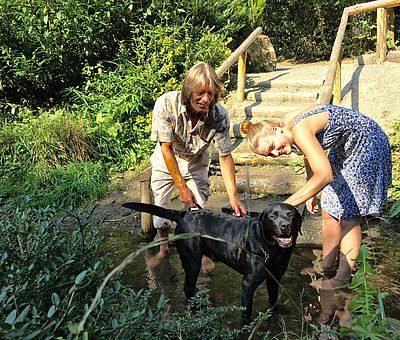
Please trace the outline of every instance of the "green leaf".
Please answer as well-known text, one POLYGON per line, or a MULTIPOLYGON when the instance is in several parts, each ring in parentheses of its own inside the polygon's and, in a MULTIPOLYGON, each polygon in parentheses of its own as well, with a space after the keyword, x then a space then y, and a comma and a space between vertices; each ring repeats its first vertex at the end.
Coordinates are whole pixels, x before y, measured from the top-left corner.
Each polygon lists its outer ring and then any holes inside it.
POLYGON ((75 324, 70 323, 69 325, 68 323, 68 328, 71 334, 77 334, 82 331, 83 331, 83 327, 79 327, 79 323, 75 323, 75 324))
POLYGON ((159 299, 157 303, 157 309, 161 309, 164 306, 165 302, 165 298, 163 294, 161 294, 159 299))
POLYGON ((30 309, 30 305, 28 305, 21 313, 17 318, 15 321, 15 325, 16 324, 20 322, 23 322, 25 319, 30 309))
POLYGON ((7 323, 11 325, 13 325, 16 318, 17 313, 15 309, 13 311, 9 313, 5 321, 5 323, 7 323))
POLYGON ((47 313, 47 317, 50 318, 55 314, 56 310, 56 306, 52 305, 47 313))
POLYGON ((390 217, 392 218, 398 215, 399 213, 400 215, 400 200, 399 200, 395 202, 392 206, 389 213, 390 217))
POLYGON ((53 293, 51 299, 52 303, 56 306, 58 306, 60 302, 60 299, 57 293, 53 293))
POLYGON ((87 271, 85 271, 87 270, 83 271, 76 277, 75 282, 76 285, 79 285, 82 281, 86 275, 87 271))

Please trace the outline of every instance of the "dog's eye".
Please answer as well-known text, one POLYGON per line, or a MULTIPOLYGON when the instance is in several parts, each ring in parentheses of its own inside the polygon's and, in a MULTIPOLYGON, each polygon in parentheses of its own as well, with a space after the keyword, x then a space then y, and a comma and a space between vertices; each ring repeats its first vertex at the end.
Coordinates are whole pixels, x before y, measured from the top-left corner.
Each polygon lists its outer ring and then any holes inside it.
POLYGON ((277 217, 277 212, 272 212, 268 214, 268 218, 270 219, 273 219, 277 217))
POLYGON ((294 213, 293 212, 289 212, 287 215, 289 216, 287 217, 293 217, 294 215, 294 213))

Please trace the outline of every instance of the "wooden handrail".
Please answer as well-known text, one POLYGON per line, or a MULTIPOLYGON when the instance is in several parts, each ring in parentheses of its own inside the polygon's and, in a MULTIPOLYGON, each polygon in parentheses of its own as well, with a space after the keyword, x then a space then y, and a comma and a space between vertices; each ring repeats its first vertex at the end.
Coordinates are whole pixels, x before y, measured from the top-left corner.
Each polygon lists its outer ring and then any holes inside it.
POLYGON ((238 73, 238 83, 237 87, 238 91, 238 99, 243 102, 244 96, 244 91, 246 68, 246 64, 247 50, 251 44, 255 41, 262 32, 262 28, 258 26, 247 38, 222 64, 216 71, 217 76, 220 78, 235 62, 239 60, 238 73))
POLYGON ((376 51, 378 63, 383 63, 386 59, 386 55, 387 49, 386 45, 387 31, 387 9, 390 8, 400 6, 400 0, 378 0, 351 6, 344 9, 341 20, 330 57, 329 66, 323 86, 321 87, 317 102, 322 104, 331 102, 333 93, 333 103, 337 104, 341 102, 341 58, 342 44, 349 16, 367 12, 374 10, 378 10, 377 21, 377 46, 376 51))

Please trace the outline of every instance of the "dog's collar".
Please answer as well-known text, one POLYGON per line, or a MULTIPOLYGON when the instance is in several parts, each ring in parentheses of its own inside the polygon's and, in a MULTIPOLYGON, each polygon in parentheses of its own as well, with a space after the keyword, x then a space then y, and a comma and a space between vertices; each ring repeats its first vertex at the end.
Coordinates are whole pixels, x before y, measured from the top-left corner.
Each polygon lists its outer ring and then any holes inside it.
POLYGON ((264 249, 259 241, 257 241, 257 242, 261 249, 264 254, 265 258, 265 262, 267 262, 269 258, 269 255, 265 249, 264 249))

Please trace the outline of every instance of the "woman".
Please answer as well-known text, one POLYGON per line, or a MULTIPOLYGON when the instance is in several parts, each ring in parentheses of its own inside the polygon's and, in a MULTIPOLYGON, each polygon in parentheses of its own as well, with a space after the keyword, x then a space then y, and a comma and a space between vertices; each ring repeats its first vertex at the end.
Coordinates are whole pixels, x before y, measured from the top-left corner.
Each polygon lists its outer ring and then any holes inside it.
POLYGON ((307 178, 307 183, 284 202, 297 206, 305 201, 308 211, 315 213, 318 209, 315 196, 323 189, 321 197, 322 216, 323 268, 325 274, 334 271, 338 259, 339 263, 336 274, 333 278, 323 280, 322 289, 335 289, 347 286, 361 245, 361 236, 360 217, 373 214, 379 214, 382 206, 386 199, 388 188, 391 184, 391 151, 387 136, 377 123, 360 112, 342 107, 328 104, 324 105, 317 104, 295 113, 284 123, 265 121, 255 124, 244 122, 241 127, 242 131, 247 134, 246 139, 253 151, 258 154, 275 157, 292 152, 292 146, 296 146, 304 155, 307 178), (337 257, 340 245, 340 258, 337 257), (324 153, 329 148, 329 154, 324 153))

